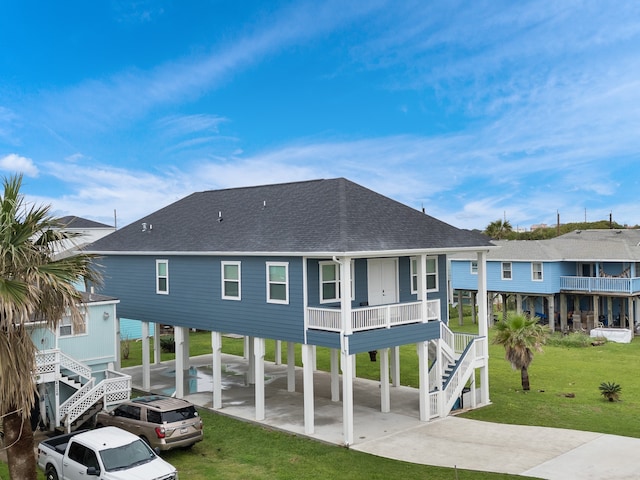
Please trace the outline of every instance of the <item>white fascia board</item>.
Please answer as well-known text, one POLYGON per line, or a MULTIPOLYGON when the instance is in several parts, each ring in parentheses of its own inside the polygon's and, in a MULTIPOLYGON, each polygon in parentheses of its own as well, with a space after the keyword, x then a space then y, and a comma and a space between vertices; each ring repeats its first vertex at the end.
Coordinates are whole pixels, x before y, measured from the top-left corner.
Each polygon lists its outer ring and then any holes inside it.
POLYGON ((401 256, 410 256, 420 254, 445 254, 467 252, 488 252, 501 248, 497 246, 478 246, 474 247, 444 248, 432 248, 368 251, 351 251, 347 252, 329 251, 308 251, 302 252, 280 251, 254 251, 250 252, 242 251, 85 251, 84 253, 100 255, 101 256, 117 255, 126 256, 268 256, 273 257, 278 256, 287 257, 348 257, 357 258, 378 257, 401 256))

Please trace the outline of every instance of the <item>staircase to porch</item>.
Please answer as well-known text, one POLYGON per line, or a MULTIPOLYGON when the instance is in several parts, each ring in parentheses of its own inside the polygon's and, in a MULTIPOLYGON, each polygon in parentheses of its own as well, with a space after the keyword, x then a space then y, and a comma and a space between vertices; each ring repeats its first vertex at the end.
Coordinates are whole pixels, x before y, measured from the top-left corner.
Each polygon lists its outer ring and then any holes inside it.
POLYGON ((477 367, 481 366, 486 354, 486 338, 471 334, 453 333, 445 323, 441 323, 441 338, 430 346, 429 356, 435 359, 429 370, 430 400, 430 418, 445 417, 450 413, 474 374, 477 367))
POLYGON ((131 376, 107 369, 105 378, 97 382, 92 375, 91 368, 58 350, 59 349, 39 351, 36 356, 37 376, 36 384, 41 385, 53 386, 53 398, 49 398, 48 404, 52 411, 47 413, 50 427, 69 433, 74 431, 94 418, 95 414, 101 410, 110 406, 116 405, 130 398, 131 386, 131 376), (73 393, 65 398, 61 398, 61 384, 69 386, 73 393))

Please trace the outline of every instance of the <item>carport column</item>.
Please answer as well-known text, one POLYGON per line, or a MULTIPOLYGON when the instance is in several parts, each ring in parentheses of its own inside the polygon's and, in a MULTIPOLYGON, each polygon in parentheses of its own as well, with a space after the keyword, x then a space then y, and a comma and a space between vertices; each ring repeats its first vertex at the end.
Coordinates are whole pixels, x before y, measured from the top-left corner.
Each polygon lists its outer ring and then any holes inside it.
POLYGON ((160 336, 162 332, 161 329, 161 324, 155 322, 154 327, 154 364, 161 364, 161 349, 160 336))
POLYGON ((222 384, 221 380, 222 372, 221 351, 222 343, 222 334, 218 332, 211 331, 212 353, 212 370, 213 392, 213 408, 218 409, 222 408, 222 384))
POLYGON ((150 356, 149 333, 149 322, 143 321, 141 326, 142 344, 142 353, 143 367, 142 371, 143 381, 143 389, 146 393, 150 391, 150 356))
POLYGON ((290 392, 295 392, 295 386, 296 382, 295 375, 295 344, 292 342, 287 342, 287 390, 290 392))
POLYGON ((174 326, 175 356, 175 373, 176 391, 175 393, 177 398, 184 398, 184 359, 185 337, 188 333, 186 328, 174 326))
POLYGON ((484 358, 483 365, 480 369, 480 373, 481 403, 486 404, 490 403, 489 392, 489 375, 488 368, 489 360, 488 337, 488 328, 489 322, 487 304, 487 289, 486 266, 487 251, 481 251, 477 253, 478 273, 478 299, 480 300, 478 304, 478 320, 479 336, 484 338, 481 344, 482 348, 481 354, 484 358))
POLYGON ((400 350, 398 346, 391 347, 390 371, 391 369, 391 382, 394 387, 400 386, 400 350))
POLYGON ((476 325, 477 321, 477 292, 472 292, 471 295, 472 299, 471 300, 472 311, 471 309, 472 317, 472 324, 476 325))
POLYGON ((248 361, 247 384, 255 384, 255 364, 254 360, 255 352, 255 337, 248 337, 248 345, 247 343, 248 349, 244 352, 248 361))
POLYGON ((339 349, 330 349, 330 365, 331 387, 331 400, 334 402, 338 402, 340 399, 339 364, 339 349))
MULTIPOLYGON (((516 294, 516 313, 518 314, 522 314, 523 312, 522 300, 522 295, 520 294, 516 294)), ((506 311, 506 302, 503 306, 504 311, 506 311)))
POLYGON ((463 326, 464 322, 463 321, 463 294, 462 290, 458 290, 457 294, 458 314, 458 320, 459 326, 463 326))
POLYGON ((255 373, 255 394, 256 416, 256 420, 261 421, 265 419, 265 392, 264 369, 265 339, 256 337, 254 340, 254 351, 255 373))
POLYGON ((302 352, 303 374, 303 387, 304 409, 304 424, 305 434, 309 435, 314 433, 314 379, 313 356, 312 347, 304 343, 301 347, 302 352))
POLYGON ((419 377, 419 420, 425 422, 429 420, 430 416, 430 405, 429 384, 428 351, 428 342, 420 342, 416 344, 418 357, 419 377))
POLYGON ((389 348, 384 348, 379 350, 380 366, 380 374, 381 396, 381 413, 390 413, 390 395, 389 372, 389 348))
POLYGON ((345 336, 343 344, 343 348, 341 352, 341 362, 343 386, 343 422, 344 444, 346 446, 353 444, 354 438, 353 388, 353 373, 354 355, 349 355, 349 339, 345 336))
POLYGON ((274 361, 275 365, 280 365, 282 362, 282 344, 281 340, 276 340, 275 343, 275 359, 274 361))

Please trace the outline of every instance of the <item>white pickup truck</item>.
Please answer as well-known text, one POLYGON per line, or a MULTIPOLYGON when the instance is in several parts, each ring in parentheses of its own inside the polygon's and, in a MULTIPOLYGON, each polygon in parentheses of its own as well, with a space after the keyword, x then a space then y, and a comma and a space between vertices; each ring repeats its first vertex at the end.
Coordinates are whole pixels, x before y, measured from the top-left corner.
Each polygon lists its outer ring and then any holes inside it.
POLYGON ((76 432, 51 438, 40 443, 38 449, 38 465, 45 473, 47 480, 86 480, 92 477, 102 480, 178 480, 178 473, 174 467, 162 459, 143 441, 139 437, 116 427, 106 427, 100 429, 76 432))

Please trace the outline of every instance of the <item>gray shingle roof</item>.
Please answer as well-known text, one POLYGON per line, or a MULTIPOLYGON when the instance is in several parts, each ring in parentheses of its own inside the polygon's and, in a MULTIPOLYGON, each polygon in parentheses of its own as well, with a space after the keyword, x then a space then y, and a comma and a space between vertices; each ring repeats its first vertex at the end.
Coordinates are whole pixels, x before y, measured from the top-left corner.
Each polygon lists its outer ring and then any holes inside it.
POLYGON ((331 252, 359 252, 416 249, 457 249, 490 246, 489 238, 478 233, 459 229, 343 178, 218 190, 194 193, 131 224, 95 242, 86 250, 93 252, 270 252, 292 253, 331 252))
MULTIPOLYGON (((502 240, 493 242, 501 248, 490 251, 487 256, 487 260, 522 261, 626 261, 640 261, 640 229, 595 229, 593 230, 578 230, 547 240, 502 240)), ((462 259, 472 259, 471 255, 457 254, 453 258, 462 259)))
POLYGON ((101 228, 114 228, 108 225, 84 218, 75 216, 65 216, 59 218, 60 222, 67 228, 72 229, 101 228))

